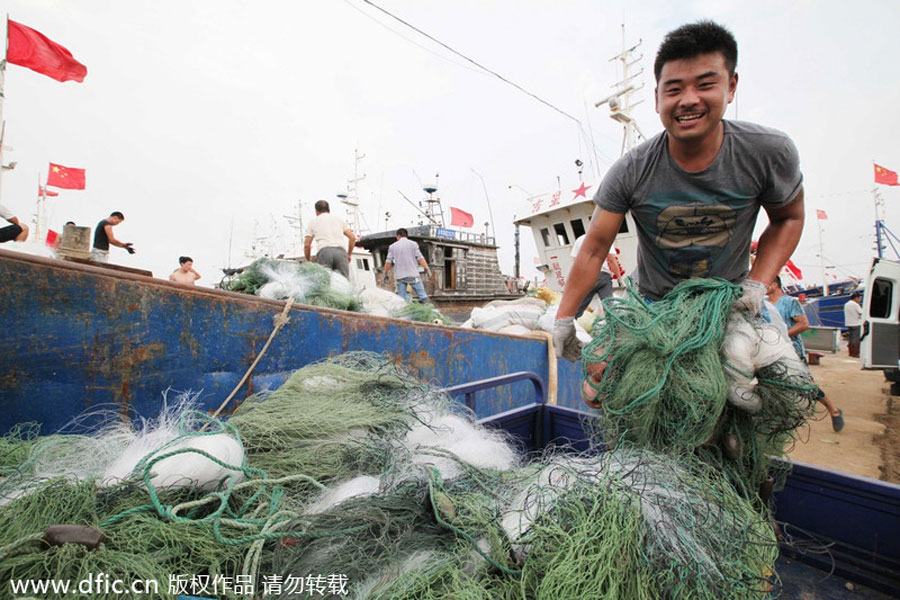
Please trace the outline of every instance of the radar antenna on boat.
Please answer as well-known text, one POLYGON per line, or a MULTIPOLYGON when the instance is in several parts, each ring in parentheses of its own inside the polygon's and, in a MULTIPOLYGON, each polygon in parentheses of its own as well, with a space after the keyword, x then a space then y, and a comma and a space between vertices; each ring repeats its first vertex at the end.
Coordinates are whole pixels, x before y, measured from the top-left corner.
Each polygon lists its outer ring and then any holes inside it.
POLYGON ((424 214, 432 224, 444 227, 444 216, 441 204, 440 199, 435 195, 438 189, 437 185, 437 181, 439 174, 435 173, 435 184, 427 184, 423 186, 423 191, 427 193, 429 197, 424 200, 425 206, 424 214))

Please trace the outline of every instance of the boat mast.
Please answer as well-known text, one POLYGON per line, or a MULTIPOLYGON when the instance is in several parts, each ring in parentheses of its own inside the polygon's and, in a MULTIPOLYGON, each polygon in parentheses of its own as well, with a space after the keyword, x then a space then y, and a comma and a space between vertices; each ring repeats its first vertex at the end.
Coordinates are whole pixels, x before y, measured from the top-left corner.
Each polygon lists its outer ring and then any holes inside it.
POLYGON ((366 174, 359 175, 359 164, 362 159, 365 158, 365 154, 360 154, 358 149, 354 149, 354 175, 352 179, 347 180, 347 194, 337 194, 337 196, 346 207, 347 223, 348 227, 359 237, 365 233, 359 209, 358 188, 358 183, 366 178, 366 174))
POLYGON ((823 243, 821 219, 817 219, 819 237, 819 250, 820 262, 823 280, 823 296, 828 296, 828 285, 827 276, 825 270, 825 262, 823 248, 823 243))
POLYGON ((879 259, 883 258, 883 251, 882 228, 884 225, 883 220, 879 214, 879 207, 881 206, 883 212, 883 200, 880 195, 880 191, 874 187, 872 191, 873 195, 875 214, 875 230, 876 254, 879 259))
POLYGON ((644 100, 632 101, 632 95, 644 87, 644 82, 639 83, 635 80, 643 74, 643 68, 639 66, 643 54, 638 54, 642 41, 629 48, 625 48, 625 27, 623 23, 622 28, 622 52, 610 59, 610 62, 617 61, 621 62, 622 78, 613 85, 614 92, 605 98, 594 103, 596 108, 604 104, 608 104, 610 111, 610 118, 623 124, 624 132, 621 153, 623 155, 632 149, 638 141, 645 139, 632 114, 635 107, 644 100))
POLYGON ((438 189, 437 181, 439 177, 439 173, 435 173, 435 182, 433 185, 429 184, 423 185, 423 190, 428 194, 428 198, 424 200, 426 204, 424 213, 431 223, 440 227, 445 227, 444 216, 440 200, 435 194, 438 189))

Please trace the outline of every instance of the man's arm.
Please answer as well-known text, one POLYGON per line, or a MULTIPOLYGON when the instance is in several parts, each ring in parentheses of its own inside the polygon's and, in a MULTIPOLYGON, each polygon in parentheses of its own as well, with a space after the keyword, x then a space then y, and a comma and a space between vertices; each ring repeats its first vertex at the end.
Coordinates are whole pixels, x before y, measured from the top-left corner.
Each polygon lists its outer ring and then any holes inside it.
POLYGON ((601 270, 604 261, 608 258, 610 249, 624 219, 624 215, 607 211, 598 207, 594 211, 589 229, 568 275, 564 291, 557 314, 557 318, 573 317, 579 305, 586 295, 593 287, 601 270))
POLYGON ((356 238, 355 234, 353 233, 351 229, 347 228, 343 232, 345 236, 349 239, 348 253, 348 257, 351 255, 355 246, 356 238))
POLYGON ((177 282, 175 275, 179 269, 175 269, 170 275, 168 279, 171 281, 176 282, 177 282))
POLYGON ((804 314, 792 317, 794 324, 788 331, 788 336, 793 337, 798 335, 809 329, 809 324, 808 317, 804 314))
POLYGON ((311 249, 313 238, 312 236, 306 236, 304 240, 304 256, 307 261, 311 261, 311 249))
POLYGON ((429 277, 431 277, 432 276, 432 272, 423 256, 418 259, 418 264, 424 268, 429 277))
POLYGON ((191 267, 190 272, 194 274, 194 279, 195 281, 200 279, 202 277, 197 271, 192 268, 191 267))
POLYGON ((105 225, 104 228, 107 237, 110 244, 122 248, 126 248, 130 244, 122 242, 115 238, 112 225, 105 225))
POLYGON ((757 252, 757 257, 750 270, 747 278, 759 281, 766 285, 771 284, 791 256, 801 237, 805 213, 802 186, 795 199, 786 205, 774 208, 765 208, 770 222, 760 237, 757 252))

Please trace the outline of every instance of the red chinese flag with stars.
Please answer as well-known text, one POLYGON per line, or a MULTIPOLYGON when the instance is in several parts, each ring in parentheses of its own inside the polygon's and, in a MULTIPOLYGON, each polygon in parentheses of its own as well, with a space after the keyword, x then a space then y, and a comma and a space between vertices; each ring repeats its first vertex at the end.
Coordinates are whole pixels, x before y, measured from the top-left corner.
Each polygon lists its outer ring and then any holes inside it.
POLYGON ((73 168, 63 166, 58 164, 50 163, 47 182, 47 185, 65 189, 85 189, 85 169, 73 168))
POLYGON ((59 235, 55 230, 48 230, 45 242, 47 246, 51 247, 55 247, 58 239, 59 239, 59 235))
POLYGON ((472 227, 474 223, 473 215, 464 211, 454 207, 450 207, 451 215, 451 226, 472 227))
POLYGON ((827 215, 825 211, 817 208, 816 212, 818 221, 819 220, 827 220, 827 215))
POLYGON ((87 73, 86 67, 75 59, 66 48, 54 42, 38 31, 8 19, 8 36, 7 59, 9 63, 28 68, 61 82, 72 80, 78 82, 82 82, 87 73))
POLYGON ((885 168, 877 164, 874 164, 874 173, 875 183, 891 186, 896 186, 900 185, 898 181, 898 173, 894 171, 885 168))

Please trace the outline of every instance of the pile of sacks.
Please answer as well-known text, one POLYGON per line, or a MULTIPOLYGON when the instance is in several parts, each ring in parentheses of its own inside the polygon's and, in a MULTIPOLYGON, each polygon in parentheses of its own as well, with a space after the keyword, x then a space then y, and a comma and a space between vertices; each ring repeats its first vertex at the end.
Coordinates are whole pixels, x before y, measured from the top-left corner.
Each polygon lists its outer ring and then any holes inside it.
MULTIPOLYGON (((535 331, 545 331, 552 334, 558 308, 559 295, 555 293, 552 299, 557 303, 551 304, 539 297, 527 297, 509 301, 493 301, 482 307, 473 309, 469 319, 461 325, 463 327, 508 334, 525 335, 535 331)), ((576 323, 576 334, 579 340, 585 343, 591 340, 589 332, 597 315, 587 311, 576 323)))

